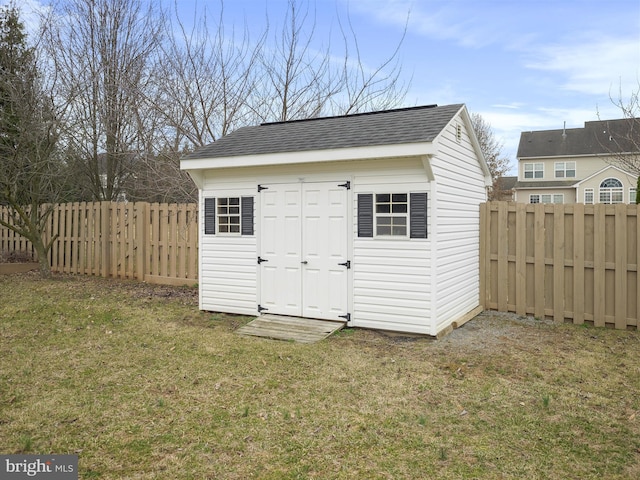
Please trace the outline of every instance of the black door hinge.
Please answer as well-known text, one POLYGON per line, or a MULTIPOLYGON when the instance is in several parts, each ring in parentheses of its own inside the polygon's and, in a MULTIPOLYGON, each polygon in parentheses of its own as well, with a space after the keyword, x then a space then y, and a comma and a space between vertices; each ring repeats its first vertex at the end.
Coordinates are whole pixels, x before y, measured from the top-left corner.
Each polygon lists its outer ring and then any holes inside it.
POLYGON ((260 314, 262 311, 266 311, 269 309, 264 307, 263 307, 259 304, 257 309, 260 314))
POLYGON ((347 260, 347 261, 343 263, 339 263, 338 265, 340 266, 344 266, 348 269, 352 268, 351 267, 351 265, 350 260, 347 260))
POLYGON ((260 192, 263 190, 269 189, 267 188, 269 187, 265 187, 261 185, 258 185, 257 187, 257 191, 260 192))
POLYGON ((337 186, 342 187, 344 187, 348 190, 350 190, 351 185, 350 181, 346 181, 344 184, 340 184, 337 186))
POLYGON ((264 259, 259 256, 258 255, 257 262, 259 264, 260 264, 264 262, 268 262, 268 259, 264 259))
POLYGON ((348 322, 352 321, 351 320, 351 316, 350 313, 348 313, 344 315, 340 315, 339 318, 343 318, 348 322))

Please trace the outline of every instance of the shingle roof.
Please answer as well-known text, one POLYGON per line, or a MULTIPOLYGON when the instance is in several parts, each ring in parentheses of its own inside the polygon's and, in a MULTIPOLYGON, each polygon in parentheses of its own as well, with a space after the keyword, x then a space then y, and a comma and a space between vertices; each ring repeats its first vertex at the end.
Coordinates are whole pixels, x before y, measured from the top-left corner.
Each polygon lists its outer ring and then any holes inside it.
POLYGON ((205 146, 188 155, 183 159, 196 159, 317 150, 425 142, 432 142, 463 106, 462 103, 444 106, 432 105, 349 115, 283 122, 267 123, 256 126, 240 128, 215 142, 205 146))
POLYGON ((575 185, 579 180, 561 180, 559 181, 519 181, 515 182, 514 188, 549 188, 554 187, 558 188, 563 187, 570 187, 575 185))
POLYGON ((585 155, 630 152, 636 152, 640 143, 640 118, 585 122, 585 128, 578 128, 523 132, 521 134, 517 157, 521 158, 585 155))

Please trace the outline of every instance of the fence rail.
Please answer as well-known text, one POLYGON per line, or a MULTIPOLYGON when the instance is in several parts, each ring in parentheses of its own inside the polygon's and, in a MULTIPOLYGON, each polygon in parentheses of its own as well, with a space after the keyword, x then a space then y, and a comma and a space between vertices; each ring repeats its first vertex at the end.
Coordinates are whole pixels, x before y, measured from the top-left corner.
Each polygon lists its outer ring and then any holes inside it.
MULTIPOLYGON (((54 204, 45 234, 47 240, 57 236, 53 243, 49 256, 52 271, 59 272, 141 280, 150 282, 179 285, 197 283, 198 249, 197 204, 164 204, 140 202, 132 203, 102 202, 54 204)), ((0 227, 0 251, 32 251, 32 244, 8 229, 0 227)), ((9 218, 7 210, 0 207, 0 216, 5 219, 9 218)))
POLYGON ((581 324, 586 323, 620 329, 638 329, 640 286, 638 271, 640 263, 640 251, 637 240, 640 235, 640 205, 527 204, 498 202, 481 204, 481 301, 485 308, 581 324))

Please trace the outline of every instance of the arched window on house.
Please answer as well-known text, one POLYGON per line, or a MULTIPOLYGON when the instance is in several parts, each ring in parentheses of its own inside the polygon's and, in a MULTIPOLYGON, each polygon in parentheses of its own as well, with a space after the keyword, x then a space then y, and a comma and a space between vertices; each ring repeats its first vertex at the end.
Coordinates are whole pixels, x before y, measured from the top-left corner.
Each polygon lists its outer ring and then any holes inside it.
POLYGON ((599 199, 600 203, 612 204, 615 203, 623 203, 624 199, 624 191, 622 182, 615 178, 607 178, 601 182, 599 189, 599 199))

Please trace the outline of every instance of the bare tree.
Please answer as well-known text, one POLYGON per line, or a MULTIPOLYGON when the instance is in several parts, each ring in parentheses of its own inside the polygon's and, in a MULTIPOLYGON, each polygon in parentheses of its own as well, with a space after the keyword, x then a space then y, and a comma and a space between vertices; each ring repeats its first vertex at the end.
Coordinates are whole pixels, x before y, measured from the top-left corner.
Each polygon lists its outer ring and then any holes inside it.
POLYGON ((41 274, 46 277, 51 276, 48 253, 55 238, 45 239, 46 228, 51 212, 51 206, 47 204, 57 199, 63 185, 64 165, 56 154, 56 145, 58 138, 58 117, 53 106, 52 97, 45 92, 35 52, 36 48, 27 46, 27 38, 15 4, 0 8, 0 161, 2 165, 2 174, 0 178, 0 205, 7 207, 9 216, 0 220, 1 225, 14 231, 31 242, 39 260, 41 274))
POLYGON ((266 43, 261 55, 261 70, 259 85, 260 95, 252 99, 251 107, 261 121, 282 121, 314 117, 325 114, 341 115, 367 110, 383 109, 398 106, 404 99, 407 87, 399 83, 401 71, 398 58, 404 35, 400 40, 392 54, 378 66, 368 67, 361 56, 357 35, 348 17, 346 30, 339 20, 341 38, 343 47, 341 51, 335 50, 331 44, 331 34, 325 36, 327 43, 324 47, 317 47, 315 15, 310 12, 309 4, 294 0, 289 0, 282 28, 274 32, 273 43, 266 43))
POLYGON ((608 150, 612 155, 610 162, 618 166, 626 171, 640 176, 640 81, 638 81, 638 90, 632 91, 628 98, 624 97, 621 90, 616 98, 611 98, 612 103, 619 109, 622 115, 622 122, 616 121, 617 125, 613 128, 609 129, 608 142, 603 142, 608 150))
POLYGON ((496 139, 489 123, 478 113, 473 113, 471 116, 472 124, 482 152, 487 163, 492 179, 492 187, 489 192, 488 197, 489 200, 498 200, 503 197, 503 193, 500 180, 509 169, 509 159, 502 154, 502 150, 503 144, 496 139))
POLYGON ((67 0, 53 4, 50 17, 46 19, 46 46, 59 79, 58 99, 69 104, 71 109, 64 135, 65 146, 86 180, 92 197, 98 200, 116 200, 136 165, 137 153, 146 145, 144 132, 150 127, 143 103, 145 96, 140 94, 150 85, 153 74, 154 56, 161 40, 162 14, 149 2, 138 0, 67 0))

